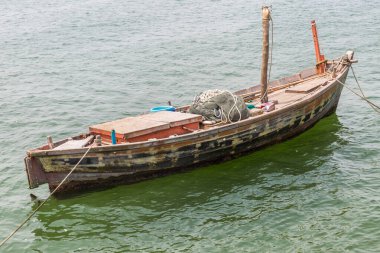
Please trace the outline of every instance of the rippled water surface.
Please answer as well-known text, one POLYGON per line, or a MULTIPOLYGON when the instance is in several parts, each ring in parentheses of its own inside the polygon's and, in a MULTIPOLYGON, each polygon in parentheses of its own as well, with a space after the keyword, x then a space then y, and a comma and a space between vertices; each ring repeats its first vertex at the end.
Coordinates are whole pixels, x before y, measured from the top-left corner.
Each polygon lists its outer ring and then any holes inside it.
MULTIPOLYGON (((89 125, 144 112, 153 106, 165 104, 168 100, 177 105, 190 102, 196 93, 211 88, 235 90, 258 84, 260 72, 261 35, 261 1, 226 0, 152 1, 138 0, 101 0, 65 1, 7 0, 0 4, 0 240, 8 235, 37 205, 29 196, 31 192, 43 199, 49 194, 46 185, 29 191, 23 163, 24 151, 44 143, 47 134, 57 139, 85 131, 89 125)), ((158 179, 62 199, 51 199, 0 251, 5 252, 164 252, 178 251, 201 252, 380 252, 380 173, 380 117, 355 96, 344 89, 336 114, 322 120, 312 129, 293 139, 232 161, 158 179)), ((315 63, 309 20, 316 19, 323 53, 329 58, 338 57, 348 49, 354 49, 359 62, 354 68, 366 93, 375 103, 380 104, 380 14, 377 1, 321 1, 311 3, 279 0, 272 2, 274 26, 274 53, 272 77, 277 78, 294 73, 315 63)), ((353 87, 354 81, 351 72, 346 82, 353 87)))

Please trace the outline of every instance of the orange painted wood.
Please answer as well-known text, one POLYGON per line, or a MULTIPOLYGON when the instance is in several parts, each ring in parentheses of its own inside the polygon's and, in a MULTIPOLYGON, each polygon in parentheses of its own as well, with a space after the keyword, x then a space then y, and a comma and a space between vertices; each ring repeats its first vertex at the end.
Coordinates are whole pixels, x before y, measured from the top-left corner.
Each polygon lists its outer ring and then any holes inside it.
POLYGON ((318 74, 320 74, 324 73, 325 67, 325 60, 324 55, 321 55, 320 50, 318 36, 315 20, 312 20, 311 22, 312 26, 312 30, 314 43, 316 57, 317 63, 317 70, 318 74))
POLYGON ((125 118, 92 126, 89 129, 91 134, 98 135, 102 137, 103 142, 110 142, 111 138, 111 132, 114 128, 116 135, 117 143, 141 141, 156 138, 165 138, 171 135, 177 135, 187 133, 190 131, 182 128, 182 126, 195 130, 199 129, 199 123, 202 119, 202 116, 188 113, 174 112, 162 111, 138 116, 125 118))
POLYGON ((116 137, 126 137, 130 135, 132 137, 147 134, 156 131, 158 131, 170 128, 170 124, 165 122, 144 120, 143 118, 139 117, 130 117, 121 119, 96 125, 90 127, 90 132, 97 134, 109 134, 114 129, 116 133, 116 137))
POLYGON ((162 111, 160 112, 152 113, 139 116, 140 117, 153 121, 165 122, 170 124, 170 127, 179 126, 191 123, 197 122, 201 122, 202 120, 202 116, 200 115, 193 114, 189 113, 173 112, 166 111, 162 111))
POLYGON ((150 139, 159 139, 166 138, 170 136, 180 135, 192 132, 184 128, 186 128, 195 130, 199 129, 199 124, 197 121, 196 123, 192 123, 181 126, 176 126, 169 129, 164 130, 145 135, 127 139, 128 142, 133 142, 146 141, 150 139))

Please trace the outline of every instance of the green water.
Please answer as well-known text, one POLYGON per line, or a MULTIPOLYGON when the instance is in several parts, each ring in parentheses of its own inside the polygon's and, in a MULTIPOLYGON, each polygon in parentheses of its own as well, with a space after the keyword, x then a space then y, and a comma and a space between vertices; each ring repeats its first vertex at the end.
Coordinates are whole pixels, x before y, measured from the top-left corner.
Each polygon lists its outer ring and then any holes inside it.
MULTIPOLYGON (((169 99, 176 105, 189 103, 197 92, 214 88, 236 90, 259 83, 261 43, 261 1, 224 0, 154 1, 124 1, 112 0, 60 1, 10 0, 0 3, 0 207, 0 239, 6 237, 38 205, 28 197, 31 192, 42 199, 48 196, 47 185, 29 191, 23 163, 24 151, 44 143, 47 135, 52 135, 55 140, 85 131, 89 125, 144 112, 157 105, 165 105, 169 99)), ((344 89, 336 114, 322 120, 312 129, 293 139, 232 161, 146 182, 83 194, 64 199, 51 199, 26 226, 1 248, 0 252, 263 252, 380 252, 380 173, 379 116, 355 96, 344 89)), ((337 57, 352 48, 360 62, 354 68, 369 98, 380 105, 380 35, 380 13, 376 1, 323 1, 310 3, 280 0, 272 2, 275 29, 272 77, 277 78, 294 73, 315 63, 314 51, 309 22, 316 18, 322 50, 327 58, 337 57)), ((354 80, 350 72, 347 82, 353 88, 354 80)))

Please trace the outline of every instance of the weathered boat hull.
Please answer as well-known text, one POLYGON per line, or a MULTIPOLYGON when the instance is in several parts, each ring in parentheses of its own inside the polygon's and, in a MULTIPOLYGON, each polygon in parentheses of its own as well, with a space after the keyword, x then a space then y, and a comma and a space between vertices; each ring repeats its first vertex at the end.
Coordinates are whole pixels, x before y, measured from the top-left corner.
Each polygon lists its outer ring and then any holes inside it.
MULTIPOLYGON (((286 108, 273 111, 256 118, 248 119, 219 128, 181 136, 175 138, 143 143, 98 147, 93 147, 67 181, 60 188, 58 192, 65 192, 109 186, 124 183, 131 183, 189 168, 196 167, 208 163, 227 160, 258 149, 264 146, 274 144, 299 134, 311 127, 322 118, 334 112, 338 104, 342 88, 338 81, 334 80, 321 91, 301 102, 286 108)), ((87 149, 77 149, 66 153, 50 151, 43 154, 39 153, 29 155, 25 160, 29 183, 31 189, 43 183, 48 183, 51 190, 56 187, 79 160, 87 149)), ((344 83, 348 72, 348 67, 345 67, 337 78, 344 83)))

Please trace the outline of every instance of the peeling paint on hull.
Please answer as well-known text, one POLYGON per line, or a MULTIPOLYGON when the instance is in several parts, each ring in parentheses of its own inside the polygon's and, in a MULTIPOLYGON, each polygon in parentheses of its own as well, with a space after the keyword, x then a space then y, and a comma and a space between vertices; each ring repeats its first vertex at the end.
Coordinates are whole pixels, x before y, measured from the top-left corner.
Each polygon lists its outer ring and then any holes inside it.
MULTIPOLYGON (((256 150, 265 146, 277 143, 297 135, 311 127, 322 118, 334 112, 339 101, 342 86, 336 82, 330 84, 321 92, 316 94, 314 98, 308 99, 283 110, 276 111, 267 114, 257 120, 246 120, 235 123, 213 130, 206 130, 196 134, 192 134, 169 140, 161 140, 154 144, 117 145, 113 147, 100 147, 90 151, 64 185, 59 189, 59 193, 77 191, 100 187, 106 187, 118 184, 132 183, 211 163, 228 160, 256 150)), ((26 158, 26 164, 33 164, 33 166, 26 166, 30 187, 34 188, 43 183, 48 183, 51 190, 55 188, 79 160, 86 150, 64 154, 55 154, 51 152, 46 155, 37 155, 26 158)), ((339 78, 344 83, 348 72, 348 67, 339 78)))

